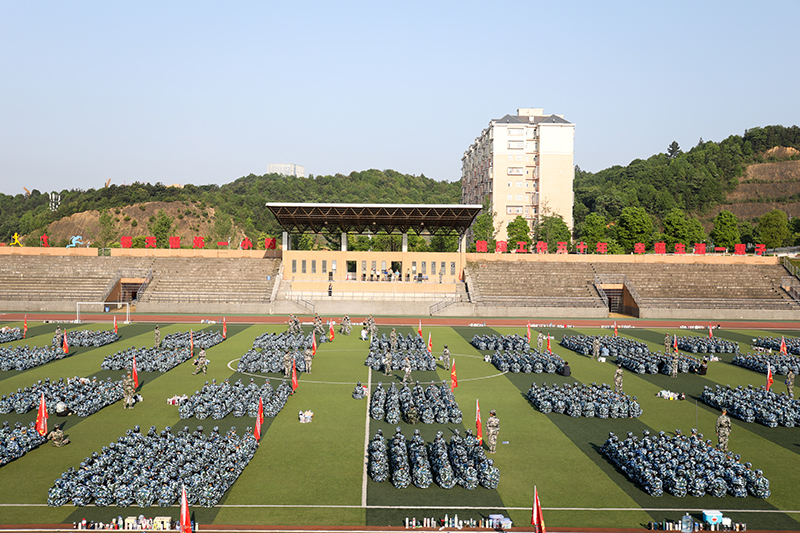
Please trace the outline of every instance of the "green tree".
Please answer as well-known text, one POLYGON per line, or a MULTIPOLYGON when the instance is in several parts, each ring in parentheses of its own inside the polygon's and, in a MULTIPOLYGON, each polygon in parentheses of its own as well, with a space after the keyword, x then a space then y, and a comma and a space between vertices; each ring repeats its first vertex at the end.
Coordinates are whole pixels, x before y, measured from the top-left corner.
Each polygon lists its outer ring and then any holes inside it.
POLYGON ((148 224, 148 229, 151 235, 156 237, 156 246, 162 248, 169 248, 169 237, 173 236, 173 227, 174 219, 168 215, 163 210, 159 210, 156 216, 151 218, 148 224))
POLYGON ((664 228, 663 238, 666 243, 668 250, 673 250, 676 243, 681 243, 688 247, 692 246, 696 243, 704 243, 706 238, 702 226, 698 220, 693 218, 688 220, 683 210, 675 208, 669 211, 662 221, 664 228))
POLYGON ((683 153, 677 141, 673 141, 668 147, 667 156, 669 159, 673 159, 682 153, 683 153))
MULTIPOLYGON (((496 236, 498 231, 495 225, 495 218, 496 214, 491 208, 487 199, 484 203, 481 213, 477 215, 472 225, 473 241, 488 241, 488 251, 494 251, 496 243, 496 236)), ((469 247, 473 252, 476 248, 474 243, 469 247)))
POLYGON ((591 213, 586 217, 584 222, 580 229, 580 240, 585 242, 589 250, 595 250, 598 242, 607 242, 607 222, 605 218, 598 213, 591 213))
POLYGON ((714 219, 714 227, 710 235, 716 246, 722 246, 731 249, 737 244, 741 242, 741 236, 739 230, 739 222, 736 216, 731 211, 723 210, 714 219))
POLYGON ((760 217, 756 230, 759 241, 768 248, 775 248, 783 246, 790 242, 791 233, 788 226, 788 219, 786 213, 778 209, 776 209, 760 217))
POLYGON ((518 215, 514 220, 509 223, 507 227, 508 243, 508 247, 509 251, 518 248, 517 242, 524 242, 526 248, 529 248, 531 244, 531 229, 527 221, 523 217, 518 215))
POLYGON ((622 212, 616 226, 616 233, 617 241, 627 253, 632 252, 636 243, 643 242, 647 248, 652 244, 654 229, 652 218, 646 212, 644 208, 640 207, 626 207, 622 212))
POLYGON ((449 231, 451 232, 437 234, 431 237, 429 249, 434 252, 454 252, 458 251, 458 233, 454 230, 449 231))
POLYGON ((540 221, 534 228, 534 238, 538 241, 543 241, 548 243, 548 251, 552 253, 557 251, 557 242, 571 242, 571 236, 569 230, 561 215, 542 216, 540 221))
POLYGON ((214 223, 213 236, 214 242, 229 242, 232 235, 233 224, 231 218, 218 212, 214 223))
POLYGON ((98 247, 103 248, 108 246, 111 242, 116 240, 119 234, 114 216, 107 210, 100 211, 99 221, 101 229, 97 241, 98 247))

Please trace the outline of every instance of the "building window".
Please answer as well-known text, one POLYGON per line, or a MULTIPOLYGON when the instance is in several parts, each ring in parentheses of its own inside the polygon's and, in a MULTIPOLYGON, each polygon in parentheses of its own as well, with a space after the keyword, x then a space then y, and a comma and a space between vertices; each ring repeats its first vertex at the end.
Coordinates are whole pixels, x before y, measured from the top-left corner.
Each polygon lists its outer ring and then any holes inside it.
POLYGON ((421 264, 421 273, 422 275, 426 275, 426 261, 422 261, 421 264))
POLYGON ((306 260, 302 260, 301 263, 301 273, 305 274, 306 272, 306 265, 307 261, 306 260))
POLYGON ((317 262, 316 260, 312 260, 311 263, 311 272, 312 274, 316 274, 316 270, 317 262))
POLYGON ((508 149, 512 150, 523 149, 524 149, 524 141, 520 140, 518 141, 514 140, 516 141, 508 141, 508 149))
POLYGON ((445 272, 446 263, 443 260, 440 264, 440 273, 442 276, 445 272))
POLYGON ((521 162, 524 160, 524 156, 520 155, 517 155, 516 157, 516 161, 521 162))
POLYGON ((296 274, 297 270, 297 261, 298 260, 294 259, 292 261, 292 273, 295 274, 296 274))
POLYGON ((508 133, 510 136, 514 136, 523 135, 523 128, 508 128, 508 133))
POLYGON ((508 155, 507 157, 509 162, 513 161, 513 157, 512 155, 508 155))
POLYGON ((517 181, 516 183, 516 187, 518 188, 522 188, 523 186, 523 181, 517 181))
POLYGON ((433 261, 431 263, 431 275, 435 275, 436 273, 436 263, 437 262, 433 261))
POLYGON ((335 273, 337 269, 337 262, 336 260, 332 260, 332 264, 331 271, 335 273))
POLYGON ((361 265, 361 269, 362 273, 366 273, 367 269, 367 262, 366 260, 362 260, 361 265))
POLYGON ((412 261, 412 265, 411 269, 412 271, 412 275, 416 275, 417 271, 417 263, 416 261, 412 261))
POLYGON ((513 199, 513 195, 512 194, 508 194, 507 197, 507 201, 511 201, 513 199))
POLYGON ((516 201, 523 201, 523 196, 522 194, 518 194, 517 196, 516 194, 516 201))
POLYGON ((323 274, 327 273, 327 260, 322 260, 322 272, 323 274))
MULTIPOLYGON (((524 175, 523 172, 524 171, 523 167, 508 167, 507 172, 508 175, 513 176, 520 176, 524 175)), ((511 185, 509 181, 509 183, 509 188, 511 185)))
POLYGON ((451 266, 451 270, 450 274, 451 276, 455 276, 456 272, 456 264, 455 262, 451 262, 450 264, 451 266))

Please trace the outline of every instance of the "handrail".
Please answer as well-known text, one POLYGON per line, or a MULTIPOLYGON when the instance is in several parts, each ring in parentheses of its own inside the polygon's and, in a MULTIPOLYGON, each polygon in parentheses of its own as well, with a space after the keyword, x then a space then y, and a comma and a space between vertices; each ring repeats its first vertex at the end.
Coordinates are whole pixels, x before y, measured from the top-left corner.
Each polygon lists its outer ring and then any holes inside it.
POLYGON ((796 278, 800 277, 800 268, 799 268, 791 263, 786 256, 781 258, 782 265, 788 270, 790 274, 796 278))
POLYGON ((637 306, 641 306, 641 299, 635 287, 625 274, 595 273, 595 284, 599 283, 604 284, 622 284, 627 290, 633 299, 637 306))
POLYGON ((466 294, 459 294, 454 297, 444 299, 432 305, 429 310, 429 314, 432 316, 446 308, 457 303, 469 302, 469 296, 466 294))
POLYGON ((794 276, 781 276, 781 288, 787 292, 795 301, 800 301, 800 281, 794 276))
POLYGON ((152 270, 147 271, 142 269, 121 268, 123 269, 118 269, 115 275, 106 287, 101 298, 102 302, 106 300, 116 285, 123 278, 128 277, 132 278, 137 277, 147 277, 148 275, 152 275, 152 270))
POLYGON ((283 278, 283 272, 284 266, 281 261, 278 273, 275 278, 273 288, 269 299, 270 303, 274 302, 276 300, 283 278))
POLYGON ((136 302, 141 301, 141 297, 148 287, 153 278, 153 273, 152 269, 150 269, 144 281, 137 291, 136 296, 136 302))
POLYGON ((602 287, 602 285, 599 277, 595 274, 594 280, 594 284, 597 291, 603 301, 605 306, 608 307, 609 305, 608 297, 602 287))
POLYGON ((494 296, 490 297, 482 297, 473 299, 472 303, 482 307, 501 305, 515 307, 584 307, 600 308, 599 299, 593 299, 578 297, 543 297, 521 296, 494 296))

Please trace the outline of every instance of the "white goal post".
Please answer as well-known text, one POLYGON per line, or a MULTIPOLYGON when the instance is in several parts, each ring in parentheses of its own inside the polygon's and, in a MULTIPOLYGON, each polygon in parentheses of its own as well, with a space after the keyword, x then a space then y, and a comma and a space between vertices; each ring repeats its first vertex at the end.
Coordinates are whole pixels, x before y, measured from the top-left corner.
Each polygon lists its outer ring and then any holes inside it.
POLYGON ((126 305, 126 319, 123 324, 130 324, 130 302, 76 302, 76 324, 81 322, 80 316, 81 310, 81 306, 101 306, 101 312, 105 312, 105 306, 111 307, 113 306, 126 305))

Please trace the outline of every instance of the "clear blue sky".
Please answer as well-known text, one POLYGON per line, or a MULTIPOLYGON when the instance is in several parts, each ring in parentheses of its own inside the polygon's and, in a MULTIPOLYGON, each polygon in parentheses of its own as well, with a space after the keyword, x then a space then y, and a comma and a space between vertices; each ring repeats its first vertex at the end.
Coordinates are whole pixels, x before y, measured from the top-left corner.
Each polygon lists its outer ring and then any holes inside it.
POLYGON ((28 189, 99 188, 106 182, 226 183, 249 173, 264 174, 268 163, 298 163, 315 175, 388 168, 448 181, 460 179, 460 156, 490 120, 526 107, 541 107, 576 124, 575 163, 585 170, 596 171, 664 151, 674 139, 686 150, 702 139, 717 141, 755 126, 800 124, 800 71, 796 64, 800 2, 495 2, 204 2, 91 2, 0 1, 0 193, 16 194, 28 189))

